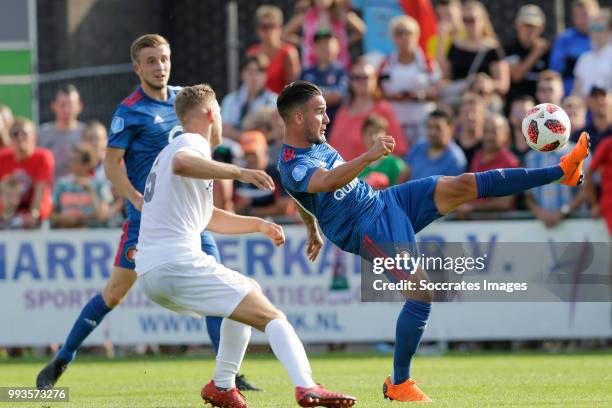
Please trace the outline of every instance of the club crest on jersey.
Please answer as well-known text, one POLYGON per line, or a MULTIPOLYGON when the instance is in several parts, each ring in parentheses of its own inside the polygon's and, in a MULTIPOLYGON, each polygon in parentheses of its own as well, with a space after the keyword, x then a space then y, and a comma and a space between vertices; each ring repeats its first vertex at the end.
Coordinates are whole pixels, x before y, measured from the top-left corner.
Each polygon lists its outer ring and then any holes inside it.
POLYGON ((136 250, 137 252, 136 247, 131 247, 127 249, 125 253, 125 257, 127 260, 128 261, 133 263, 135 260, 136 250))
POLYGON ((303 180, 307 172, 307 170, 306 166, 299 164, 301 165, 296 165, 292 171, 292 177, 293 177, 295 181, 299 182, 303 180))
POLYGON ((113 133, 117 133, 121 132, 124 128, 124 121, 123 117, 115 116, 112 121, 111 125, 111 129, 113 133))

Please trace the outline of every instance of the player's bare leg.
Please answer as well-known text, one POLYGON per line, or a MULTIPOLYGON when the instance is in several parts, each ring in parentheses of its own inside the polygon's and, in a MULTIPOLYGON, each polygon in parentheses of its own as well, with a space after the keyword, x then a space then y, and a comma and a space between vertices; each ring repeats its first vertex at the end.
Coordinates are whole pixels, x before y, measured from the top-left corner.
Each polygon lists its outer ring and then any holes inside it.
POLYGON ((222 324, 221 341, 217 358, 217 364, 213 380, 202 389, 201 396, 207 402, 220 407, 248 407, 244 398, 231 383, 234 375, 239 369, 250 335, 251 326, 266 333, 273 351, 287 371, 296 388, 295 392, 296 400, 301 407, 349 407, 355 404, 356 398, 344 394, 329 391, 312 380, 311 369, 302 343, 282 312, 275 308, 257 286, 240 303, 229 318, 224 320, 222 324))
POLYGON ((114 308, 120 304, 125 298, 137 279, 137 275, 134 270, 116 266, 112 270, 111 275, 102 293, 102 296, 106 305, 111 308, 114 308))

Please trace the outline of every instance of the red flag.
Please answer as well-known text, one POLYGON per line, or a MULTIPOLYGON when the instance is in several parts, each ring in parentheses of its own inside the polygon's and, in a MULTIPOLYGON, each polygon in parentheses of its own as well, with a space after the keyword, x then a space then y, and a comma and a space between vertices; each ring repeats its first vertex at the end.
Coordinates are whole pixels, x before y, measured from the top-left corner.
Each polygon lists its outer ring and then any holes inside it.
POLYGON ((437 18, 431 0, 400 0, 400 3, 405 13, 413 18, 419 23, 421 34, 419 44, 429 61, 433 60, 435 56, 435 39, 437 35, 437 18))

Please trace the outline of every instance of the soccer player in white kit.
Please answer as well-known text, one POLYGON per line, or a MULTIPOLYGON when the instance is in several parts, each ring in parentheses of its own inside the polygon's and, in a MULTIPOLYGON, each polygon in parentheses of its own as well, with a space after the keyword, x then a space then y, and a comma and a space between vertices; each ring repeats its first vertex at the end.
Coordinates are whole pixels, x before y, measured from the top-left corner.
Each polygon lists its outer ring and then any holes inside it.
POLYGON ((312 380, 311 369, 302 343, 282 312, 275 308, 264 295, 256 282, 216 262, 214 258, 201 251, 200 233, 205 229, 218 233, 237 234, 260 232, 269 237, 277 246, 284 244, 284 233, 280 226, 259 218, 239 216, 214 207, 212 195, 213 179, 236 179, 267 189, 275 188, 271 179, 264 171, 242 169, 232 165, 211 160, 211 148, 221 143, 221 113, 214 91, 207 84, 183 88, 176 98, 175 109, 184 131, 162 150, 152 167, 146 183, 136 258, 136 271, 143 290, 151 300, 171 310, 200 317, 204 315, 226 317, 221 326, 221 338, 213 379, 201 389, 201 395, 204 401, 218 407, 233 408, 248 407, 247 402, 235 386, 235 378, 245 353, 252 327, 265 332, 274 353, 284 366, 296 388, 295 397, 300 407, 348 407, 355 404, 356 399, 345 394, 329 391, 312 380))

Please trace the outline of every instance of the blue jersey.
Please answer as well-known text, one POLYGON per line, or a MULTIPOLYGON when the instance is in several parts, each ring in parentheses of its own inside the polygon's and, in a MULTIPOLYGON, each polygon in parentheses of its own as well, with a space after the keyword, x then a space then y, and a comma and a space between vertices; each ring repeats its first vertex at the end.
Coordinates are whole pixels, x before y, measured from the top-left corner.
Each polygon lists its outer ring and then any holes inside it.
MULTIPOLYGON (((172 129, 180 125, 174 109, 174 102, 181 87, 168 87, 168 97, 166 101, 158 101, 147 96, 140 86, 135 92, 122 101, 113 114, 109 136, 108 147, 121 149, 125 150, 124 160, 129 181, 137 191, 143 193, 147 177, 155 159, 159 153, 170 141, 172 129)), ((136 210, 130 202, 126 199, 127 205, 128 220, 135 221, 140 221, 140 212, 136 210)))
POLYGON ((286 191, 307 211, 315 216, 325 236, 343 250, 357 254, 359 253, 363 235, 368 227, 382 212, 385 204, 379 197, 379 192, 374 190, 368 185, 357 178, 341 188, 332 192, 308 193, 307 188, 312 174, 319 168, 330 170, 345 162, 336 150, 326 143, 322 143, 308 148, 299 148, 283 145, 279 160, 279 169, 281 177, 281 182, 286 191))

